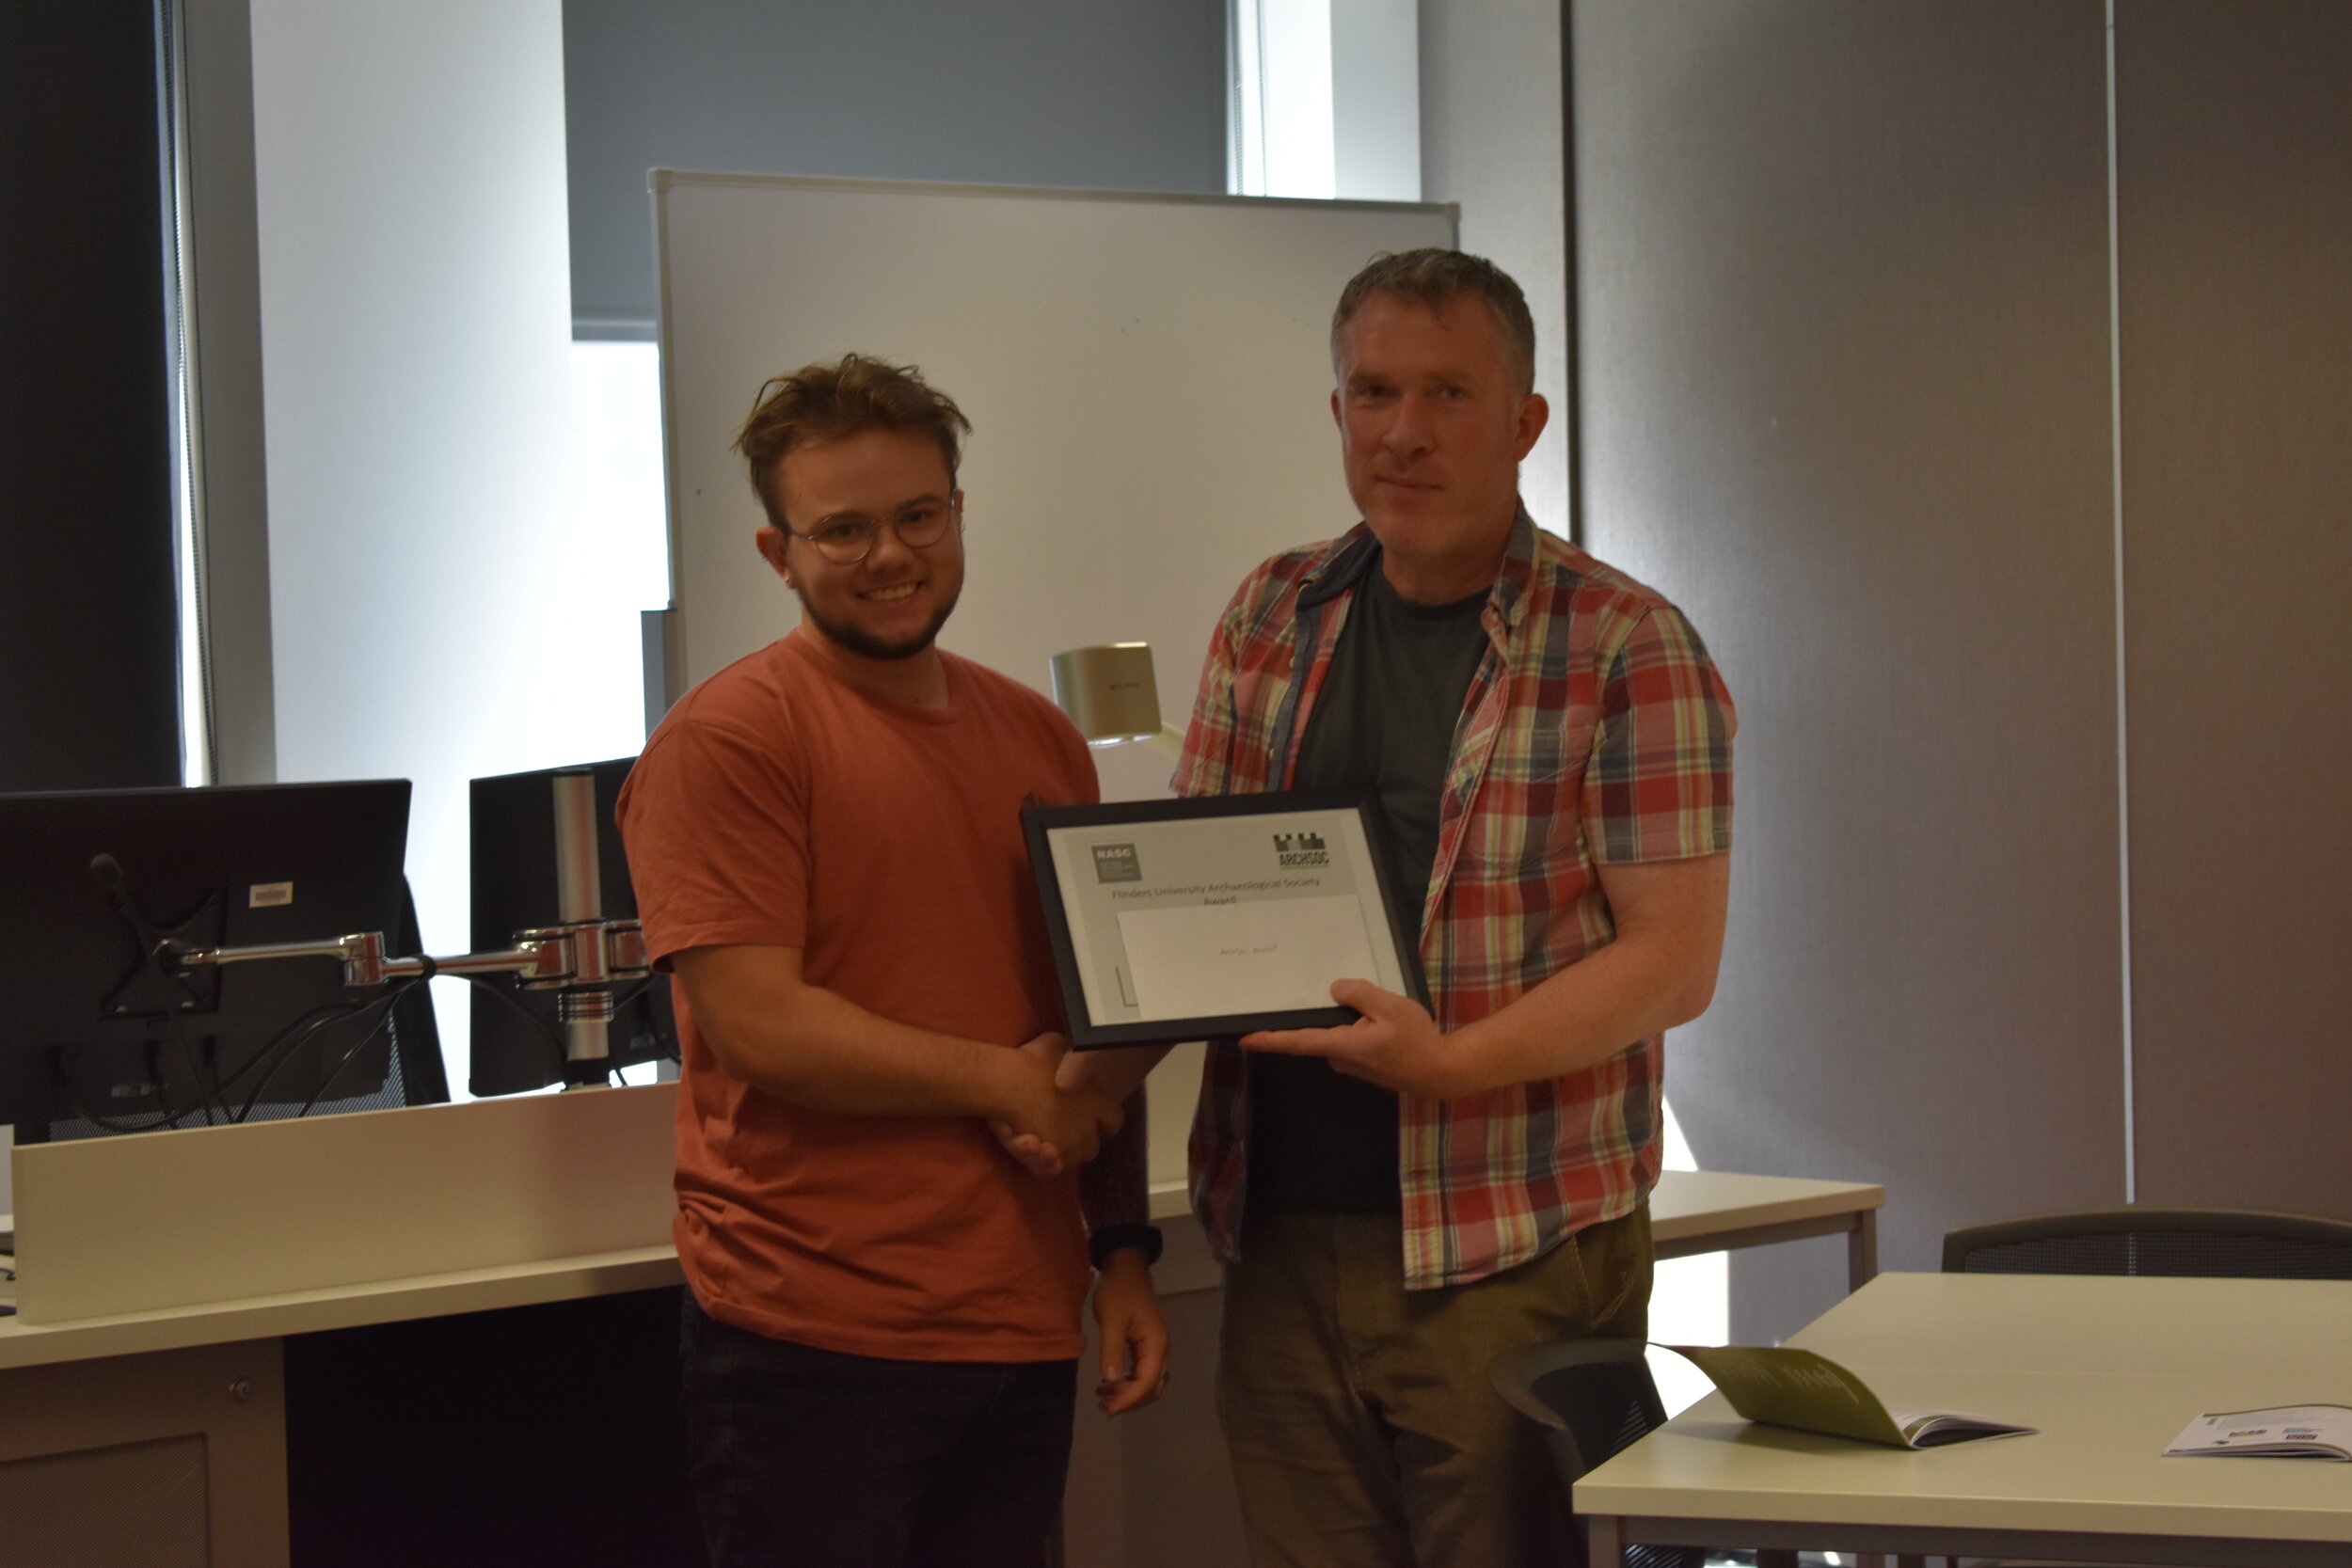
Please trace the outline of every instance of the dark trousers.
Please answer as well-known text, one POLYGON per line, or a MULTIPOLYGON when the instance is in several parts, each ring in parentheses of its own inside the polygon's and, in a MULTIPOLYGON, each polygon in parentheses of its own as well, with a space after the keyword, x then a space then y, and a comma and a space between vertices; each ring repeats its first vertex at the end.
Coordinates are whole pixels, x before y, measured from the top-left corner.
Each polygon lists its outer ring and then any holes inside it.
POLYGON ((1540 1258, 1472 1283, 1408 1292, 1403 1283, 1401 1220, 1395 1215, 1254 1212, 1245 1222, 1241 1258, 1226 1269, 1217 1392, 1252 1562, 1263 1568, 1546 1568, 1575 1561, 1576 1525, 1540 1430, 1492 1392, 1488 1370, 1504 1350, 1560 1338, 1644 1338, 1652 1266, 1647 1210, 1578 1231, 1540 1258))
POLYGON ((1008 1363, 904 1361, 829 1352, 747 1332, 709 1318, 688 1291, 682 1315, 682 1382, 691 1476, 714 1568, 1041 1568, 1060 1511, 1075 1402, 1075 1362, 1008 1363))

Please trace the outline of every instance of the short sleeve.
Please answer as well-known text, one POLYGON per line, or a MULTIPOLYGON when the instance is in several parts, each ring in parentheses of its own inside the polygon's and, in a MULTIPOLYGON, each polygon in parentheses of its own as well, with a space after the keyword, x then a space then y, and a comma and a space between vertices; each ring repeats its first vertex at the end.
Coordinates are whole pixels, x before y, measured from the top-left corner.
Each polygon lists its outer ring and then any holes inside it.
POLYGON ((805 946, 808 925, 808 816, 804 769, 787 748, 723 724, 688 721, 658 733, 628 776, 617 811, 640 915, 654 959, 664 970, 675 953, 707 945, 805 946))
POLYGON ((1582 812, 1590 854, 1601 864, 1695 858, 1729 850, 1732 826, 1732 746, 1737 719, 1730 695, 1696 631, 1673 606, 1657 604, 1636 620, 1608 663, 1603 677, 1597 738, 1583 782, 1582 812))

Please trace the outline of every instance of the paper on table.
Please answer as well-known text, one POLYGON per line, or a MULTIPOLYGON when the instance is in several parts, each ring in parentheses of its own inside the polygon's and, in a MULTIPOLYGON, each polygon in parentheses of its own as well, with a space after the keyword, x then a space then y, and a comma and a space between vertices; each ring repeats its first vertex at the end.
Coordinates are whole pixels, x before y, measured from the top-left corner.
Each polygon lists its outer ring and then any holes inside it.
POLYGON ((2210 1455, 2307 1458, 2352 1462, 2352 1407, 2328 1403, 2200 1415, 2164 1451, 2167 1457, 2210 1455))
POLYGON ((1121 911, 1117 918, 1143 1022, 1332 1006, 1328 988, 1335 979, 1373 976, 1375 962, 1363 926, 1362 903, 1351 895, 1204 906, 1197 905, 1121 911))

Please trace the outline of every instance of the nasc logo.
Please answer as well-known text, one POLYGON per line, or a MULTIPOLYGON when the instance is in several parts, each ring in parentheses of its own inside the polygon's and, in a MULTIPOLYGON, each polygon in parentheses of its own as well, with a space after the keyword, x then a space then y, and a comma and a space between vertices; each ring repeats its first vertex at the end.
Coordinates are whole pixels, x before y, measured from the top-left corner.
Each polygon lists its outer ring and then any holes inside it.
POLYGON ((1142 879, 1136 846, 1131 843, 1092 846, 1091 850, 1099 883, 1134 882, 1142 879))

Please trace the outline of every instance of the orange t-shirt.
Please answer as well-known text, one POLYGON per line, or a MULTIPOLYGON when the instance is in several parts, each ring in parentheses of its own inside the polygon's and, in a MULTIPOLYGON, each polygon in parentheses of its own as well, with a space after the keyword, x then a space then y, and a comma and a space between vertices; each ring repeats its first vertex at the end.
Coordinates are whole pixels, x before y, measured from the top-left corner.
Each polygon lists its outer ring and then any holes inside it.
MULTIPOLYGON (((787 637, 723 670, 682 697, 649 739, 617 807, 642 920, 656 961, 698 945, 757 944, 802 948, 804 977, 882 1017, 940 1033, 1015 1046, 1061 1022, 1062 1012, 1017 813, 1028 796, 1054 804, 1093 800, 1096 780, 1082 739, 1043 697, 971 661, 946 654, 951 705, 936 712, 885 705, 850 687, 797 637, 787 637)), ((674 987, 682 1049, 675 1235, 688 1281, 711 1316, 754 1332, 838 1352, 916 1360, 1034 1361, 1079 1354, 1078 1311, 1090 1275, 1073 1179, 1040 1180, 1010 1160, 978 1118, 842 1116, 800 1107, 726 1076, 701 1037, 681 988, 674 987)))

